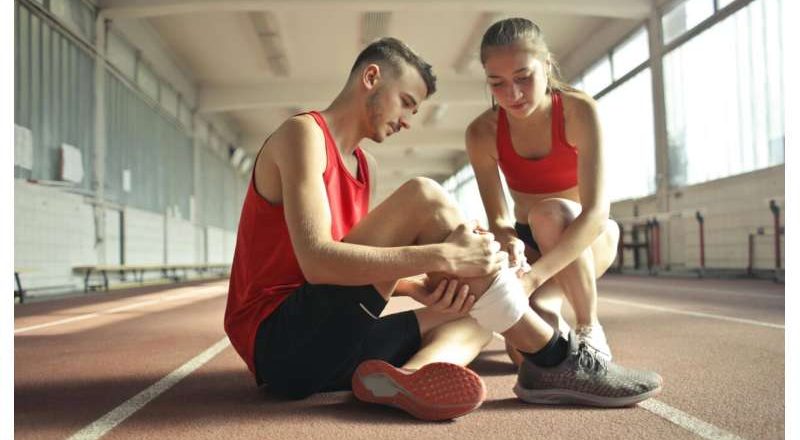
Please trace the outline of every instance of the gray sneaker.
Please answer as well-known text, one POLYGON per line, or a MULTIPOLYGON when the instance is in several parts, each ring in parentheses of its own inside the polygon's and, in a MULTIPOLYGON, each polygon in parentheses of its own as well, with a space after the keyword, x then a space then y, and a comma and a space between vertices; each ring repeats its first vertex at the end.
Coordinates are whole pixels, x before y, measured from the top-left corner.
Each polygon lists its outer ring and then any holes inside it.
POLYGON ((566 359, 559 365, 548 368, 540 367, 525 359, 519 369, 517 382, 513 392, 524 402, 543 404, 574 404, 604 407, 618 407, 629 406, 658 395, 662 388, 663 379, 654 372, 629 369, 606 361, 590 346, 583 342, 578 342, 575 332, 569 332, 569 352, 566 359))

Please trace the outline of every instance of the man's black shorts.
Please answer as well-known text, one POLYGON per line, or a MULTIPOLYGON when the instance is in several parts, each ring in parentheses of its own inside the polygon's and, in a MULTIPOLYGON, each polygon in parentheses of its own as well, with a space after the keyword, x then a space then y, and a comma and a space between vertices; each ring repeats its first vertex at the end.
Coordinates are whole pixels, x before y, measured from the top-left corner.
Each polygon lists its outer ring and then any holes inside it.
POLYGON ((410 311, 378 318, 387 303, 372 286, 342 286, 305 284, 292 293, 258 328, 255 345, 255 363, 258 382, 267 384, 270 390, 291 398, 304 398, 316 392, 350 389, 351 375, 361 362, 368 359, 379 359, 400 367, 419 350, 421 339, 416 315, 410 311))

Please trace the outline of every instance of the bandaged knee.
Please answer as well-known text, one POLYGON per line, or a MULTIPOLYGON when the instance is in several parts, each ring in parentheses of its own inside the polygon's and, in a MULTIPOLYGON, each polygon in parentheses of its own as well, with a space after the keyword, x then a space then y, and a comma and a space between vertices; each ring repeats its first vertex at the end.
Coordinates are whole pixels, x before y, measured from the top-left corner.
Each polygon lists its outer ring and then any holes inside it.
POLYGON ((519 321, 526 310, 530 308, 528 300, 523 288, 513 270, 505 269, 500 271, 485 293, 478 299, 471 309, 470 314, 481 326, 498 333, 503 333, 519 321))

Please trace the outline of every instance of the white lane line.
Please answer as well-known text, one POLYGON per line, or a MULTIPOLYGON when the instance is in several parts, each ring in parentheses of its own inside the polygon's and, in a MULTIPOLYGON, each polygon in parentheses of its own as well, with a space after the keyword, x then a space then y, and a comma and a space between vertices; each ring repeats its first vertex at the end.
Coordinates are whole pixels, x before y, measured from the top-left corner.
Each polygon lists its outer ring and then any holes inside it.
POLYGON ((684 315, 703 318, 707 318, 727 321, 764 327, 784 330, 785 326, 783 325, 759 321, 741 318, 732 317, 707 313, 689 311, 665 307, 655 306, 634 302, 604 298, 598 298, 599 300, 612 303, 617 304, 664 312, 684 315))
POLYGON ((744 440, 738 436, 692 416, 655 399, 649 399, 638 404, 638 406, 679 426, 705 439, 712 440, 744 440))
POLYGON ((15 329, 14 334, 22 333, 40 329, 69 323, 93 318, 118 312, 142 307, 153 304, 173 301, 195 296, 207 295, 212 296, 224 294, 224 291, 210 292, 203 291, 199 292, 184 293, 167 296, 161 296, 157 298, 133 303, 101 311, 78 316, 15 329))
MULTIPOLYGON (((693 294, 703 294, 708 293, 718 295, 737 296, 764 299, 783 299, 782 295, 765 291, 752 292, 752 291, 745 292, 703 287, 669 286, 669 292, 693 294)), ((647 290, 653 293, 663 293, 661 287, 653 286, 653 284, 614 280, 599 280, 600 290, 609 288, 614 289, 620 289, 633 288, 647 290)))
POLYGON ((109 412, 96 421, 71 436, 68 440, 95 440, 100 438, 161 394, 168 390, 187 376, 206 363, 230 345, 229 340, 225 337, 203 352, 146 389, 109 412))

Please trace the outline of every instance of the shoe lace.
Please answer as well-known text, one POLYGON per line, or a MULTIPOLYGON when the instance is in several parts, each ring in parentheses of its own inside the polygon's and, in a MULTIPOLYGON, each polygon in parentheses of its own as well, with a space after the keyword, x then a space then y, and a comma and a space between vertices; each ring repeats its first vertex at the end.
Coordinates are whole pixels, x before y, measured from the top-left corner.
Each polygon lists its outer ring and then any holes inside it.
POLYGON ((578 348, 578 364, 580 368, 586 371, 604 374, 607 372, 607 365, 605 360, 597 356, 597 351, 584 342, 580 342, 578 348))

